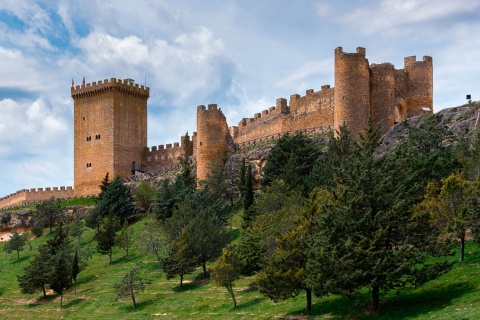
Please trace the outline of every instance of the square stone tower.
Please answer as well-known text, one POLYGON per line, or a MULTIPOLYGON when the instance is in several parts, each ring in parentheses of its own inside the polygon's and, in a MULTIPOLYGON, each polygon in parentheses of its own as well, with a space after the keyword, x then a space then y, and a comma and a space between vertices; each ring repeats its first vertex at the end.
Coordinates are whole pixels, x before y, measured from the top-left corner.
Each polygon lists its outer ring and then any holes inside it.
POLYGON ((96 195, 100 192, 99 185, 107 172, 111 180, 117 175, 123 178, 143 168, 144 155, 147 145, 147 101, 149 97, 149 89, 134 83, 132 79, 119 80, 112 78, 106 80, 71 88, 71 95, 74 101, 74 196, 96 195))

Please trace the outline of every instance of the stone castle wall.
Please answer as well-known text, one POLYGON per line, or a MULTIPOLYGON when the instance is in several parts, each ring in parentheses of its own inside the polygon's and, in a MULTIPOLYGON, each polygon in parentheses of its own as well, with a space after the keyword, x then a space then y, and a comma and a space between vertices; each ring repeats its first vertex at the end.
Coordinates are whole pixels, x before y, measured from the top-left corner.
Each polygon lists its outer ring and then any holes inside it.
POLYGON ((149 89, 134 83, 131 79, 121 80, 113 78, 80 86, 71 89, 71 94, 74 101, 74 188, 76 196, 85 196, 99 193, 98 186, 108 171, 111 178, 117 176, 126 177, 136 170, 140 170, 144 159, 143 154, 147 144, 147 102, 149 95, 149 89))
MULTIPOLYGON (((366 49, 360 47, 353 53, 347 53, 340 46, 334 50, 334 89, 325 84, 319 91, 307 90, 304 96, 292 94, 289 101, 283 98, 276 99, 276 105, 257 113, 251 118, 244 118, 235 126, 228 128, 225 116, 216 104, 197 106, 197 131, 188 142, 189 153, 197 162, 197 179, 204 180, 215 164, 219 162, 233 145, 244 146, 252 142, 279 136, 287 132, 321 132, 334 129, 345 123, 355 135, 366 126, 369 117, 377 124, 382 124, 384 133, 393 125, 415 115, 433 112, 433 66, 431 57, 425 55, 422 61, 417 61, 415 56, 405 57, 403 69, 395 69, 391 63, 370 64, 366 58, 366 49)), ((72 88, 71 93, 74 103, 74 192, 76 196, 99 194, 98 186, 107 172, 112 176, 127 177, 136 171, 153 172, 178 164, 183 152, 183 142, 147 148, 147 101, 149 97, 149 89, 134 83, 132 79, 120 80, 113 78, 72 88)), ((35 201, 41 197, 50 198, 43 190, 35 197, 31 191, 22 190, 14 194, 1 199, 5 203, 35 201)))
POLYGON ((194 133, 192 137, 190 137, 188 141, 189 142, 185 141, 185 136, 182 136, 180 142, 176 142, 172 144, 168 144, 164 145, 154 146, 150 148, 146 148, 145 153, 145 171, 150 173, 161 170, 161 169, 177 165, 180 161, 179 162, 179 158, 183 157, 185 152, 186 151, 189 156, 193 155, 193 150, 196 143, 196 133, 194 133), (185 143, 187 143, 186 150, 185 150, 185 143))
POLYGON ((25 189, 20 190, 15 193, 8 195, 4 197, 0 198, 0 209, 10 208, 18 206, 31 204, 36 203, 49 199, 53 197, 57 199, 68 199, 74 197, 74 192, 71 186, 66 187, 62 186, 60 188, 56 187, 51 188, 25 189))
POLYGON ((306 91, 306 95, 302 96, 295 94, 290 96, 289 106, 284 98, 277 99, 276 106, 255 114, 253 118, 244 118, 239 122, 238 127, 231 127, 230 132, 235 143, 239 146, 243 146, 250 141, 264 139, 278 134, 322 127, 326 128, 331 126, 333 122, 334 98, 334 90, 328 85, 324 85, 320 90, 316 92, 312 89, 306 91))
POLYGON ((221 109, 217 108, 217 104, 209 104, 207 109, 204 105, 197 106, 197 130, 196 145, 197 177, 199 181, 206 179, 209 172, 217 166, 221 165, 221 161, 226 155, 232 142, 226 119, 221 109))

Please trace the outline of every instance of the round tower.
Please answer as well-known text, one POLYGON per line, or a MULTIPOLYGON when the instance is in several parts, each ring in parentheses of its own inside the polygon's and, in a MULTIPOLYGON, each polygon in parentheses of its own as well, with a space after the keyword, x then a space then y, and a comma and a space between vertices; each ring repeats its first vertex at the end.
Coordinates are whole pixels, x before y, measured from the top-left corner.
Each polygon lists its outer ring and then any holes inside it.
POLYGON ((385 63, 381 64, 374 64, 370 65, 371 75, 370 83, 371 87, 371 97, 370 116, 374 124, 381 125, 383 134, 384 133, 395 124, 395 70, 393 65, 389 63, 385 63))
POLYGON ((197 170, 197 177, 198 181, 206 180, 209 173, 217 166, 221 166, 223 163, 223 159, 228 151, 229 147, 229 131, 225 117, 221 109, 217 109, 217 104, 209 104, 207 110, 204 105, 197 106, 197 125, 196 148, 197 170))
POLYGON ((356 53, 344 53, 342 47, 337 47, 335 51, 334 73, 335 77, 334 102, 334 129, 338 130, 341 125, 347 124, 350 131, 356 136, 358 131, 363 130, 368 122, 370 102, 370 74, 368 61, 365 57, 366 52, 365 49, 360 47, 356 49, 356 53))
POLYGON ((432 58, 429 56, 424 56, 422 61, 416 61, 416 56, 404 57, 404 67, 407 78, 407 94, 406 98, 407 110, 407 116, 410 117, 426 113, 433 113, 433 67, 432 58))

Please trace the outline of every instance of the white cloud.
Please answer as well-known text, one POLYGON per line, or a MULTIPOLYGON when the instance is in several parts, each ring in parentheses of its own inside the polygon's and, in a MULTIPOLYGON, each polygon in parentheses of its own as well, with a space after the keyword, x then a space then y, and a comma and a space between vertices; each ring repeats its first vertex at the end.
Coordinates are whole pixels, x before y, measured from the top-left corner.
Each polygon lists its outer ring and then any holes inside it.
POLYGON ((72 135, 69 123, 69 118, 64 114, 58 112, 62 109, 51 108, 42 97, 32 102, 20 103, 10 99, 0 100, 0 109, 2 113, 0 120, 0 157, 3 169, 0 173, 1 189, 4 195, 23 188, 48 187, 71 184, 72 172, 72 135))
POLYGON ((368 34, 375 33, 390 33, 393 31, 400 33, 413 32, 419 30, 412 27, 416 24, 429 22, 442 19, 464 13, 470 13, 480 7, 480 0, 458 0, 454 1, 448 0, 405 0, 401 1, 395 0, 382 0, 379 4, 368 8, 362 7, 356 9, 344 15, 340 22, 359 28, 363 32, 368 34))

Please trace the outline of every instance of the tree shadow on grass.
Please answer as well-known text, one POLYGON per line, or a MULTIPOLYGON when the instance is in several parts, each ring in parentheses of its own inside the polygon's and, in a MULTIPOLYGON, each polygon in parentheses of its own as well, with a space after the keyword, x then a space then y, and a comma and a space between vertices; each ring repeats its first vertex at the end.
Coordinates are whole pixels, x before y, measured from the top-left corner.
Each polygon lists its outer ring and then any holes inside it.
POLYGON ((381 307, 380 314, 382 317, 389 318, 393 316, 412 317, 423 314, 427 314, 431 311, 442 309, 451 304, 453 299, 457 299, 466 294, 477 291, 476 286, 467 282, 458 282, 452 284, 442 285, 437 288, 431 288, 414 292, 408 293, 395 297, 388 301, 381 307))
POLYGON ((88 283, 95 280, 97 278, 93 275, 83 276, 80 274, 80 275, 77 279, 76 286, 77 284, 77 287, 82 284, 88 283))
POLYGON ((358 319, 389 319, 417 317, 424 314, 444 308, 450 304, 453 299, 457 299, 463 295, 476 291, 475 285, 467 282, 461 282, 453 284, 442 285, 437 288, 431 288, 423 290, 408 292, 403 292, 398 295, 388 299, 381 300, 379 315, 373 315, 369 313, 370 297, 370 293, 362 293, 354 299, 349 299, 338 296, 328 299, 321 299, 313 305, 312 310, 306 313, 304 307, 296 310, 285 315, 286 318, 302 315, 316 316, 323 315, 327 317, 344 317, 358 319))
POLYGON ((207 281, 203 281, 193 280, 191 282, 187 283, 184 282, 182 286, 180 286, 180 284, 172 289, 175 292, 182 292, 194 290, 198 289, 204 286, 208 280, 209 279, 204 279, 207 281))
POLYGON ((146 300, 136 301, 136 308, 133 308, 132 301, 126 298, 119 301, 117 302, 122 304, 122 306, 118 309, 122 309, 124 311, 129 312, 133 312, 140 311, 156 303, 156 301, 154 300, 146 300))
POLYGON ((18 259, 14 259, 16 260, 12 261, 13 264, 17 264, 21 263, 26 260, 29 260, 29 257, 27 256, 22 256, 18 259))
POLYGON ((235 310, 241 310, 245 308, 249 308, 250 307, 258 304, 261 303, 267 299, 264 297, 260 297, 262 298, 255 298, 248 301, 244 303, 238 303, 236 309, 232 309, 235 310))
POLYGON ((66 302, 68 303, 63 303, 62 309, 67 309, 79 304, 83 302, 84 300, 85 299, 77 298, 76 299, 66 302))

